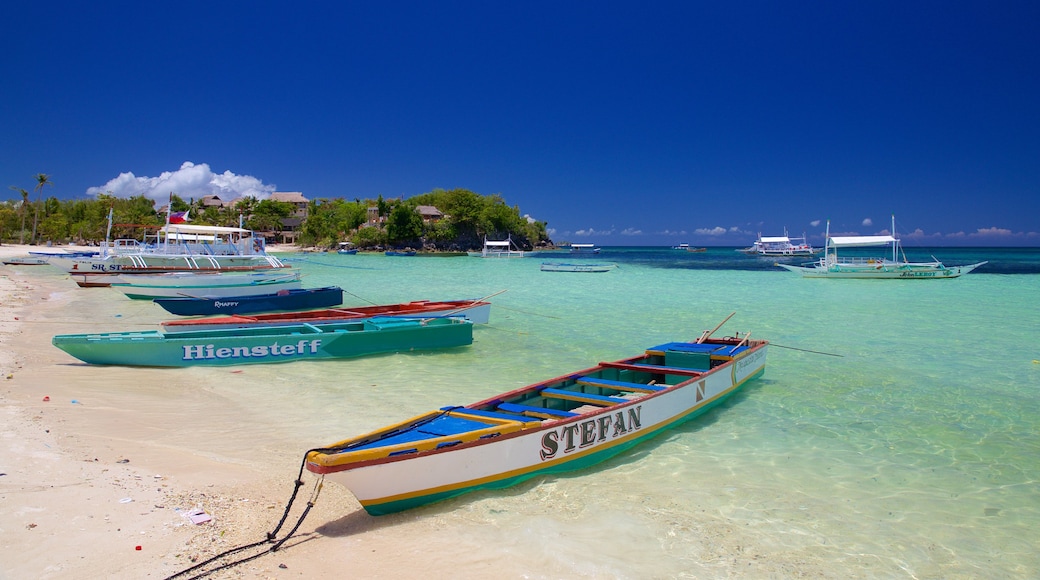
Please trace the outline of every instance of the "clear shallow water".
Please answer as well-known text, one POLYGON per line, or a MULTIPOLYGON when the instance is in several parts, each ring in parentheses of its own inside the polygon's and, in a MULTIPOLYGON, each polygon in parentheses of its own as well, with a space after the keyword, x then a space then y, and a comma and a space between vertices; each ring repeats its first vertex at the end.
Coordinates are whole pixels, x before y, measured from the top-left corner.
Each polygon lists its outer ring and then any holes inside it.
MULTIPOLYGON (((507 490, 478 493, 380 519, 372 533, 390 536, 431 529, 424 551, 465 566, 489 558, 538 577, 596 576, 639 577, 795 576, 945 578, 1034 577, 1040 569, 1040 356, 1036 340, 1040 323, 1040 250, 940 249, 931 252, 950 265, 990 259, 991 264, 956 280, 865 281, 805 279, 728 248, 699 253, 643 248, 607 248, 598 257, 548 256, 509 260, 310 254, 290 257, 311 286, 338 284, 348 292, 346 305, 496 295, 490 325, 476 328, 474 345, 450 351, 256 367, 155 371, 190 382, 242 412, 241 430, 211 435, 228 455, 264 449, 294 473, 300 452, 434 408, 465 403, 673 340, 692 339, 734 311, 738 313, 719 333, 746 332, 773 342, 765 375, 717 410, 601 466, 566 476, 537 479, 507 490), (541 273, 541 261, 614 261, 620 268, 602 274, 541 273)), ((351 517, 323 528, 349 559, 351 517)), ((112 302, 107 308, 144 312, 143 306, 112 302)), ((178 434, 188 446, 198 433, 178 434)))

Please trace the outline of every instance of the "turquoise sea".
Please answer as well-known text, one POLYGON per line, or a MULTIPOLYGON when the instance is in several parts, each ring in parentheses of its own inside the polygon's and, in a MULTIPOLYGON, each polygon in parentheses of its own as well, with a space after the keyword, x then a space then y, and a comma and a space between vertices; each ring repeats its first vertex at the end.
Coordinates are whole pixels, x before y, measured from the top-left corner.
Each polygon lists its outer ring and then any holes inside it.
POLYGON ((435 518, 450 527, 461 519, 457 541, 510 546, 514 556, 556 560, 548 576, 701 577, 732 575, 737 561, 753 576, 957 578, 1025 578, 1040 575, 1040 303, 1040 249, 942 248, 908 251, 912 260, 935 255, 949 265, 991 261, 974 273, 952 280, 809 280, 725 247, 694 254, 663 248, 605 248, 600 255, 577 258, 564 252, 510 260, 369 255, 305 254, 288 257, 311 285, 341 284, 351 304, 494 296, 490 326, 476 328, 473 346, 449 352, 388 356, 332 363, 299 363, 272 366, 264 407, 282 423, 303 424, 315 444, 328 443, 433 408, 471 401, 596 363, 631 355, 660 342, 693 338, 736 311, 720 334, 745 333, 773 342, 764 376, 717 410, 601 466, 569 476, 538 479, 509 490, 472 494, 387 519, 435 518), (541 261, 608 261, 620 266, 609 273, 541 273, 541 261))
MULTIPOLYGON (((388 355, 351 360, 215 369, 163 369, 163 384, 187 380, 241 413, 240 429, 207 435, 204 424, 162 443, 173 446, 210 435, 216 455, 248 457, 259 450, 286 472, 286 495, 303 451, 446 405, 460 405, 599 362, 631 356, 662 342, 692 338, 736 312, 718 334, 747 333, 772 342, 765 374, 719 408, 604 464, 563 476, 538 478, 505 490, 474 493, 400 514, 371 518, 357 509, 318 527, 330 551, 349 564, 358 534, 423 539, 403 550, 402 557, 416 558, 416 569, 457 569, 468 578, 492 569, 533 578, 596 577, 644 578, 789 577, 852 578, 1028 578, 1040 576, 1040 249, 939 248, 907 251, 911 260, 936 256, 949 265, 991 261, 975 272, 954 280, 809 280, 727 247, 692 253, 664 248, 605 248, 600 255, 577 258, 565 252, 514 259, 369 255, 297 254, 282 256, 302 270, 307 286, 341 285, 348 305, 494 296, 490 325, 476 327, 472 346, 447 351, 388 355), (606 261, 620 265, 608 273, 548 273, 539 270, 542 261, 606 261)), ((158 308, 124 301, 105 306, 104 315, 158 308)))

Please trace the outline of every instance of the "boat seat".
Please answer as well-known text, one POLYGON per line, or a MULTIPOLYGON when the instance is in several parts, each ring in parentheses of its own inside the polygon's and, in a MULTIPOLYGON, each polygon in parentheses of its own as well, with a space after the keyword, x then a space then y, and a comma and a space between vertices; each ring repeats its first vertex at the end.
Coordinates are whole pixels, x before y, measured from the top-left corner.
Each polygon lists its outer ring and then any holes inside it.
POLYGON ((632 363, 602 362, 598 365, 603 367, 637 371, 659 374, 668 374, 684 376, 698 376, 704 374, 707 370, 685 368, 632 363))
POLYGON ((559 389, 549 388, 545 388, 540 391, 543 396, 599 405, 602 406, 609 406, 621 403, 627 402, 627 400, 621 398, 559 389))
POLYGON ((654 385, 596 378, 579 376, 575 378, 577 384, 582 385, 601 387, 608 388, 615 390, 625 390, 649 393, 663 390, 669 387, 669 385, 654 385))
POLYGON ((554 409, 525 405, 510 403, 501 403, 496 407, 503 411, 525 415, 529 415, 538 416, 546 418, 564 418, 577 416, 578 414, 572 412, 554 409))
POLYGON ((454 407, 449 409, 456 413, 465 414, 496 419, 526 422, 536 422, 541 419, 509 413, 500 413, 493 411, 458 407, 454 407))

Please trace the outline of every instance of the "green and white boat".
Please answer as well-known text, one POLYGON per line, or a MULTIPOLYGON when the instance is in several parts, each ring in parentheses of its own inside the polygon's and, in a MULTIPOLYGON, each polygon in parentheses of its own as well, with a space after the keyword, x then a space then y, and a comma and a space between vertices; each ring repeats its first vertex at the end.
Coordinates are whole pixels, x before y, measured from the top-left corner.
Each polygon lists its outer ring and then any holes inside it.
POLYGON ((157 331, 141 331, 55 335, 52 344, 87 364, 161 367, 224 366, 247 364, 260 364, 355 357, 376 354, 459 347, 472 344, 472 323, 462 317, 420 318, 379 317, 334 324, 321 325, 301 324, 255 328, 168 333, 157 331))

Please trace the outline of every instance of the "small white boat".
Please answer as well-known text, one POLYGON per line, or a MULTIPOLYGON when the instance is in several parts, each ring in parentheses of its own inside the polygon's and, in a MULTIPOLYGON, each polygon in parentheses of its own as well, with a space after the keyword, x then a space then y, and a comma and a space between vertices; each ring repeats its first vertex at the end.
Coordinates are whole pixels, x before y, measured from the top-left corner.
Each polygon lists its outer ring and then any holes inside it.
POLYGON ((573 243, 570 247, 570 253, 579 253, 586 254, 591 253, 593 254, 601 252, 601 248, 595 246, 595 244, 587 243, 573 243))
POLYGON ((541 264, 541 271, 550 272, 568 272, 591 273, 598 273, 607 272, 618 267, 616 264, 610 263, 602 264, 584 263, 580 264, 576 263, 553 263, 547 262, 541 264))
POLYGON ((747 254, 771 257, 788 257, 811 256, 818 252, 818 249, 812 247, 807 241, 805 236, 793 238, 789 237, 785 229, 784 236, 764 237, 759 234, 759 238, 752 246, 741 251, 747 254))
POLYGON ((23 266, 42 265, 46 265, 49 263, 47 259, 33 256, 29 256, 25 257, 14 257, 6 258, 1 262, 5 265, 18 265, 23 266))
POLYGON ((111 283, 112 287, 119 290, 132 299, 147 299, 181 297, 224 298, 276 293, 281 290, 290 290, 302 288, 301 276, 299 271, 280 269, 269 271, 241 273, 204 272, 174 272, 159 274, 144 274, 122 275, 119 282, 111 283))
MULTIPOLYGON (((947 267, 933 256, 933 262, 909 262, 903 252, 899 239, 891 235, 857 236, 830 236, 828 220, 825 255, 816 262, 801 265, 775 264, 779 266, 808 278, 908 279, 933 279, 956 278, 973 270, 987 263, 983 262, 968 265, 947 267), (891 247, 891 257, 875 256, 839 256, 839 249, 859 248, 864 247, 891 247)), ((893 216, 892 225, 892 233, 896 230, 893 216)))
POLYGON ((479 256, 485 258, 523 258, 524 252, 512 242, 511 237, 500 241, 488 240, 485 236, 483 249, 479 256))

